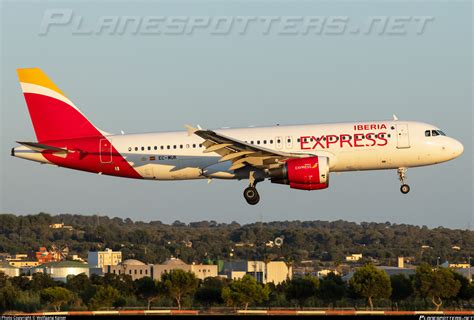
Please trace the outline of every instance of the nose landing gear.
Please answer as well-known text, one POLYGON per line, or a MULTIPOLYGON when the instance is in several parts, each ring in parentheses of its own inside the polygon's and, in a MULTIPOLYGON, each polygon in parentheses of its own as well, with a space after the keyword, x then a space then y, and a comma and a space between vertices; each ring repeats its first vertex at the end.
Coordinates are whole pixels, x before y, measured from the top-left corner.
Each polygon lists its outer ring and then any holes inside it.
POLYGON ((255 177, 255 173, 256 172, 252 171, 249 174, 249 185, 244 191, 243 195, 248 204, 252 205, 256 205, 259 201, 260 197, 256 188, 256 184, 261 181, 263 181, 263 179, 256 179, 255 177))
POLYGON ((400 191, 404 194, 405 194, 409 193, 410 189, 409 185, 405 183, 406 179, 407 168, 398 168, 398 172, 399 180, 400 180, 402 184, 400 188, 400 191))

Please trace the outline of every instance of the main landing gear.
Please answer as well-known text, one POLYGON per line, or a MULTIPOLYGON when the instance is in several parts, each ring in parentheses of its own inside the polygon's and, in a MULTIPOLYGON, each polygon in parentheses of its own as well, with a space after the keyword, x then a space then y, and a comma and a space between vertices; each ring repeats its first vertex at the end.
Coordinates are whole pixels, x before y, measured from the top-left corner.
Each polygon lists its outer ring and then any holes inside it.
POLYGON ((400 191, 404 194, 405 194, 409 193, 410 189, 409 185, 405 183, 406 179, 406 176, 407 168, 398 168, 398 172, 399 180, 400 180, 402 184, 400 188, 400 191))
POLYGON ((256 184, 261 181, 263 180, 261 179, 256 179, 254 175, 256 173, 252 170, 249 175, 249 185, 244 191, 243 195, 248 204, 252 205, 256 205, 259 201, 260 197, 256 188, 256 184))

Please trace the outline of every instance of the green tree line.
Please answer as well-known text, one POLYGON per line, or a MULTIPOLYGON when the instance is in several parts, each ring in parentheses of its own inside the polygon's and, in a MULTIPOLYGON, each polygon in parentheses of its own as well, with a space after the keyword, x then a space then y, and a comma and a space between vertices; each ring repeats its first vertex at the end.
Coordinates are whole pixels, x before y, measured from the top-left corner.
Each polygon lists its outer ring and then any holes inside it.
POLYGON ((149 263, 159 263, 174 255, 189 263, 206 259, 228 258, 231 252, 237 258, 250 260, 257 259, 284 259, 297 262, 304 260, 317 260, 323 263, 333 261, 344 261, 345 256, 352 253, 363 253, 364 257, 370 257, 388 265, 395 265, 398 256, 413 257, 416 263, 425 262, 434 265, 437 261, 466 262, 468 256, 473 255, 474 241, 474 232, 467 230, 454 230, 440 227, 432 229, 404 224, 380 223, 357 223, 342 221, 288 221, 257 223, 242 225, 236 222, 228 223, 218 223, 214 221, 192 222, 188 224, 177 221, 171 224, 165 224, 159 221, 144 222, 96 215, 92 216, 64 214, 54 216, 44 213, 33 215, 19 216, 11 214, 0 214, 0 252, 17 253, 31 252, 41 246, 69 246, 70 252, 87 258, 87 251, 108 248, 122 251, 124 259, 133 258, 149 263), (281 236, 285 240, 281 247, 268 247, 263 244, 281 236), (72 226, 73 230, 49 228, 52 223, 61 223, 72 226), (237 242, 244 246, 236 246, 237 242))
POLYGON ((290 279, 280 284, 259 284, 250 274, 233 281, 218 277, 198 280, 193 273, 179 270, 164 273, 159 281, 146 277, 133 281, 129 275, 106 274, 102 276, 92 275, 90 278, 83 274, 69 277, 67 283, 55 281, 45 274, 37 273, 32 276, 31 280, 23 276, 9 278, 0 272, 0 312, 13 311, 32 312, 42 310, 92 310, 138 308, 146 309, 155 308, 192 308, 205 309, 211 307, 229 307, 229 310, 253 307, 266 308, 282 307, 293 308, 342 308, 368 309, 379 308, 399 310, 423 310, 447 308, 454 309, 471 309, 474 298, 474 285, 465 278, 449 269, 440 268, 432 269, 428 264, 421 264, 413 276, 395 275, 390 277, 383 271, 369 263, 357 269, 347 283, 338 275, 331 273, 321 278, 307 275, 290 279))

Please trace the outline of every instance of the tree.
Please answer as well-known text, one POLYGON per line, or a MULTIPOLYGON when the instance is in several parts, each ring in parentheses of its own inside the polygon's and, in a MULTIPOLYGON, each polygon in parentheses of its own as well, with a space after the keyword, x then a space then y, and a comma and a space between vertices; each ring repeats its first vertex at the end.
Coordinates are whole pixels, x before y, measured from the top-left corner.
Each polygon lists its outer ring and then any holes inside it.
POLYGON ((67 281, 66 288, 77 294, 84 304, 89 304, 90 301, 95 293, 96 290, 92 283, 91 279, 83 273, 75 276, 69 276, 67 281))
POLYGON ((206 278, 196 292, 195 297, 196 300, 207 306, 218 305, 224 303, 222 296, 222 291, 226 284, 223 280, 217 277, 210 277, 206 278))
POLYGON ((32 279, 30 282, 30 288, 34 291, 40 291, 43 289, 50 287, 59 286, 57 282, 52 279, 50 275, 42 273, 35 273, 32 275, 32 279))
POLYGON ((268 300, 269 294, 269 290, 267 286, 263 286, 256 281, 253 277, 249 275, 245 275, 243 278, 233 281, 228 287, 224 287, 222 291, 222 297, 224 301, 226 301, 227 305, 238 306, 242 306, 246 311, 250 303, 251 304, 256 304, 261 303, 268 300))
POLYGON ((298 300, 298 305, 302 308, 307 300, 312 297, 317 295, 317 291, 319 287, 319 279, 310 275, 304 275, 306 276, 294 278, 285 282, 285 295, 288 300, 298 300))
POLYGON ((142 297, 143 298, 147 301, 147 309, 149 310, 153 301, 157 299, 160 295, 161 291, 157 282, 151 278, 149 277, 144 277, 135 281, 135 286, 137 295, 142 297))
POLYGON ((343 281, 341 276, 335 274, 335 273, 331 272, 326 276, 321 279, 320 282, 318 294, 321 299, 325 301, 330 301, 334 305, 335 302, 343 298, 346 292, 346 286, 344 281, 343 281))
POLYGON ((59 287, 55 286, 57 287, 49 287, 43 290, 41 294, 41 298, 53 306, 55 311, 60 311, 62 305, 70 302, 74 300, 74 296, 72 292, 65 288, 59 287))
POLYGON ((179 310, 182 306, 182 301, 184 297, 190 295, 194 294, 197 289, 199 282, 194 273, 190 272, 186 272, 180 269, 176 269, 169 272, 163 273, 161 277, 161 282, 163 283, 164 291, 169 297, 176 301, 179 310))
POLYGON ((373 310, 373 300, 375 299, 388 298, 390 295, 392 290, 391 288, 390 279, 386 273, 382 270, 376 268, 373 264, 369 263, 364 266, 357 269, 354 274, 352 278, 350 279, 349 284, 352 288, 354 292, 363 297, 366 298, 371 310, 373 310))
POLYGON ((12 285, 11 283, 3 273, 0 273, 0 314, 6 311, 14 309, 14 305, 19 293, 17 288, 13 286, 12 285))
POLYGON ((117 302, 121 297, 121 296, 118 290, 109 285, 102 285, 104 286, 99 286, 95 294, 91 300, 90 305, 91 303, 91 306, 96 308, 101 306, 107 308, 107 310, 117 302))
POLYGON ((473 299, 472 293, 469 288, 470 284, 468 279, 462 275, 456 272, 453 272, 454 279, 460 283, 460 288, 457 294, 453 298, 462 309, 462 301, 469 301, 472 297, 473 299))
POLYGON ((390 279, 392 290, 391 296, 390 297, 391 301, 395 304, 397 311, 399 302, 406 299, 412 295, 414 291, 411 280, 402 274, 391 275, 390 279))
POLYGON ((461 283, 455 279, 452 270, 441 268, 433 270, 428 264, 424 263, 417 267, 414 279, 414 286, 418 295, 425 299, 430 299, 438 312, 441 307, 444 299, 455 297, 458 293, 461 286, 461 283))

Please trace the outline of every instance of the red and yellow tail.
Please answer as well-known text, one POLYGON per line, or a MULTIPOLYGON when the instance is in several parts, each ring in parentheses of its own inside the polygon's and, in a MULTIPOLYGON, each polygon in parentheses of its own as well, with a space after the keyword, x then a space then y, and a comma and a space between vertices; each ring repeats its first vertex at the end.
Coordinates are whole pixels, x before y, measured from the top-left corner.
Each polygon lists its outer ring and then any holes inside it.
POLYGON ((23 69, 17 69, 20 83, 22 89, 37 138, 38 142, 79 138, 88 137, 95 137, 102 136, 103 132, 96 128, 49 78, 38 68, 27 68, 23 69))

